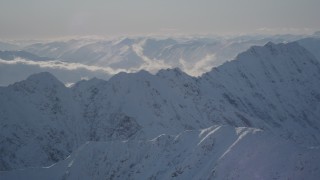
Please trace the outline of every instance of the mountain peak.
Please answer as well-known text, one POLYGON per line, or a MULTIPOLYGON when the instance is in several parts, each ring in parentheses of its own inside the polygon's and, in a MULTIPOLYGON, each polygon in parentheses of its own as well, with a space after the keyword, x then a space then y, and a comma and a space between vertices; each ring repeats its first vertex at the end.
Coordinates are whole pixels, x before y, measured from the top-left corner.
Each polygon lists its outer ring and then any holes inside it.
POLYGON ((78 82, 75 83, 73 87, 72 85, 72 88, 87 87, 94 86, 98 86, 100 84, 104 84, 108 82, 106 81, 95 77, 93 78, 92 78, 88 80, 82 80, 78 82))
POLYGON ((298 42, 281 43, 278 43, 276 44, 272 42, 269 42, 265 44, 262 48, 268 48, 269 50, 271 49, 276 50, 274 49, 282 50, 286 50, 294 48, 297 48, 301 49, 302 48, 299 44, 298 42))
POLYGON ((276 46, 276 44, 270 41, 263 46, 265 47, 272 47, 276 46))
POLYGON ((42 72, 35 74, 31 75, 25 80, 14 84, 13 86, 18 87, 22 86, 25 87, 34 87, 42 89, 43 88, 54 89, 57 87, 65 87, 65 85, 61 82, 54 76, 48 72, 42 72))
POLYGON ((171 68, 159 70, 157 74, 156 75, 161 77, 172 76, 178 76, 176 77, 183 75, 181 74, 185 74, 180 68, 176 67, 175 68, 171 68))
MULTIPOLYGON (((266 79, 271 82, 275 82, 275 79, 282 81, 286 78, 283 77, 292 77, 294 71, 297 76, 303 72, 305 72, 312 77, 313 75, 309 74, 313 68, 316 72, 316 68, 319 68, 319 63, 315 57, 308 51, 304 47, 300 46, 297 42, 287 43, 283 43, 275 44, 270 42, 263 46, 254 46, 242 53, 237 56, 234 61, 227 62, 209 72, 209 74, 214 73, 225 72, 232 74, 236 74, 240 72, 240 76, 242 76, 246 79, 251 76, 251 77, 260 76, 266 79)), ((234 76, 231 80, 234 81, 234 76)), ((253 78, 252 81, 256 81, 253 78)))
POLYGON ((60 81, 56 79, 57 78, 50 73, 48 72, 41 72, 39 73, 33 74, 28 77, 27 80, 36 81, 60 81))
POLYGON ((108 82, 127 82, 125 83, 132 82, 138 80, 149 78, 153 75, 149 72, 145 70, 140 70, 140 71, 132 73, 122 72, 119 73, 110 78, 108 82))

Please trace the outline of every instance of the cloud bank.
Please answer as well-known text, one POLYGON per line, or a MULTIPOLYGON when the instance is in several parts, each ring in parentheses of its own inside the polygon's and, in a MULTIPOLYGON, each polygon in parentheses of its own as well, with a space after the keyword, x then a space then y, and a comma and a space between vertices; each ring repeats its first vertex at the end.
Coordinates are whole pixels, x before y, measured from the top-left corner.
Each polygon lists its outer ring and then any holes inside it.
POLYGON ((32 74, 46 71, 54 75, 61 81, 66 84, 73 83, 85 78, 89 79, 95 77, 107 80, 113 75, 122 71, 127 72, 126 70, 120 69, 115 70, 111 68, 105 67, 90 66, 77 63, 69 63, 58 61, 33 61, 22 59, 16 59, 9 61, 0 59, 0 86, 5 86, 24 79, 32 74))

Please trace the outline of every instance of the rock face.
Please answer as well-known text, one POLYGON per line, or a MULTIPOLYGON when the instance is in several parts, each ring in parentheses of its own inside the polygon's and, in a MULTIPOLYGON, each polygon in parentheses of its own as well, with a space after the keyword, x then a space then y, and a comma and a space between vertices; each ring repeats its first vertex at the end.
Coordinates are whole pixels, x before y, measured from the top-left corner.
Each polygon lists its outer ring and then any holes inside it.
POLYGON ((14 170, 9 172, 0 173, 0 177, 11 179, 30 176, 31 180, 44 177, 75 179, 79 178, 90 179, 139 179, 152 178, 163 179, 192 177, 196 179, 218 178, 222 179, 226 177, 247 179, 251 177, 284 178, 319 177, 319 171, 316 164, 319 160, 320 130, 320 65, 318 60, 296 42, 285 44, 277 44, 269 43, 261 47, 256 46, 238 55, 235 60, 224 64, 197 78, 192 77, 177 69, 160 70, 155 76, 143 70, 134 74, 119 73, 107 81, 97 79, 83 80, 68 88, 47 72, 30 76, 27 80, 0 89, 0 149, 1 153, 0 170, 14 170), (28 167, 38 167, 47 166, 60 161, 49 168, 28 169, 28 167), (22 171, 13 171, 19 168, 27 168, 22 171), (249 169, 241 169, 242 165, 249 169))

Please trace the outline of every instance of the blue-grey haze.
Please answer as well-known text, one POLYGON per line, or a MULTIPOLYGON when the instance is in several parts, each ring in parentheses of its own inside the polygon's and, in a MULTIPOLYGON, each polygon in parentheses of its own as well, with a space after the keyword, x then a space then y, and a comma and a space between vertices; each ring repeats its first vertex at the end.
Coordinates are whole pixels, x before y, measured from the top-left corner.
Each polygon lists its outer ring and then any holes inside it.
POLYGON ((109 36, 130 34, 128 35, 155 33, 162 34, 173 34, 177 33, 198 34, 204 33, 219 34, 248 33, 300 33, 309 32, 320 29, 319 16, 320 18, 320 0, 196 0, 89 0, 5 0, 1 0, 0 5, 0 39, 9 39, 48 38, 65 36, 86 35, 96 35, 109 36))

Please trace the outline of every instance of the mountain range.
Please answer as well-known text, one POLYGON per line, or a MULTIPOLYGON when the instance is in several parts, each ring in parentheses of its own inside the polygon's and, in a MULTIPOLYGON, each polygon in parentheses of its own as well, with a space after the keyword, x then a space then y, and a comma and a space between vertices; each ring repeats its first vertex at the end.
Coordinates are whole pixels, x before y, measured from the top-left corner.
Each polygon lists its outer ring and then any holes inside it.
MULTIPOLYGON (((204 73, 210 71, 212 67, 216 67, 229 60, 235 59, 236 55, 246 50, 254 45, 263 45, 270 41, 276 43, 290 42, 304 38, 312 38, 315 42, 319 41, 317 35, 272 35, 266 36, 241 36, 229 37, 201 36, 179 37, 157 37, 151 36, 111 38, 90 38, 68 39, 41 41, 13 41, 9 43, 0 43, 0 51, 11 50, 12 51, 16 50, 16 55, 20 51, 26 52, 39 57, 48 59, 44 61, 33 60, 30 56, 18 56, 14 59, 10 61, 3 61, 0 55, 0 85, 5 86, 24 79, 32 74, 46 71, 51 73, 64 83, 69 84, 74 83, 82 79, 89 79, 95 77, 106 80, 120 72, 137 72, 141 70, 146 70, 154 74, 161 69, 173 68, 177 67, 188 74, 194 76, 200 76, 204 73)), ((313 49, 317 47, 310 41, 300 44, 307 49, 313 49)))
MULTIPOLYGON (((223 64, 197 77, 190 76, 178 68, 161 70, 154 75, 144 70, 134 73, 119 72, 107 81, 95 78, 78 82, 68 88, 50 73, 40 73, 29 76, 26 80, 4 87, 0 87, 0 153, 0 179, 7 179, 141 179, 273 179, 315 179, 320 176, 318 164, 320 155, 320 105, 320 63, 315 53, 301 45, 302 40, 296 42, 275 44, 270 42, 262 46, 254 46, 236 56, 234 60, 223 64)), ((130 38, 119 42, 131 43, 130 38)), ((149 56, 161 56, 150 52, 149 56)), ((165 40, 164 47, 171 40, 165 40)))

